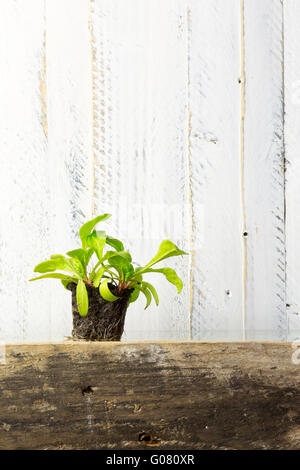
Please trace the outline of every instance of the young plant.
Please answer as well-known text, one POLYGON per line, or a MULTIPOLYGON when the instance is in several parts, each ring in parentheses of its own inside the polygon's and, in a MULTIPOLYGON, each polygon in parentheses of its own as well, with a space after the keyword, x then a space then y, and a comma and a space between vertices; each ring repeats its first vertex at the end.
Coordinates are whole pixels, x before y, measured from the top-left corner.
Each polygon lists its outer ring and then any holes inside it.
POLYGON ((176 286, 179 294, 182 289, 183 285, 181 280, 173 269, 167 267, 159 268, 152 267, 167 258, 187 254, 169 240, 162 241, 156 254, 144 267, 134 268, 130 253, 124 250, 123 242, 108 235, 103 231, 95 231, 95 226, 100 222, 109 218, 111 214, 103 214, 84 224, 79 231, 82 247, 66 253, 67 257, 59 254, 50 256, 50 260, 42 262, 35 267, 34 272, 44 274, 29 280, 32 281, 47 278, 60 279, 65 288, 71 283, 77 284, 76 295, 78 310, 81 316, 87 315, 89 303, 87 286, 98 288, 101 296, 106 301, 113 302, 118 300, 125 289, 131 289, 129 303, 136 301, 141 293, 146 297, 146 309, 154 298, 155 304, 159 305, 158 295, 153 285, 143 280, 146 273, 162 273, 168 281, 176 286), (98 259, 96 264, 89 272, 88 265, 94 253, 98 259), (112 248, 104 253, 104 249, 107 244, 112 248), (110 290, 115 286, 114 293, 110 290), (53 271, 65 271, 63 273, 53 271))

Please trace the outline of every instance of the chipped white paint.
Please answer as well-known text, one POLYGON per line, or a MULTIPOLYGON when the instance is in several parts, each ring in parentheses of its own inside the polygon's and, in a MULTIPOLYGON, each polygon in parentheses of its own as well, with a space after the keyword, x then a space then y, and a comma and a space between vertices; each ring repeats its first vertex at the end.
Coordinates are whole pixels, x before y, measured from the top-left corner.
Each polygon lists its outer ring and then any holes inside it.
POLYGON ((108 211, 114 215, 105 227, 111 234, 128 241, 127 247, 138 262, 143 263, 153 256, 161 239, 169 238, 191 253, 191 257, 170 262, 184 281, 184 291, 177 297, 174 287, 154 275, 148 277, 158 288, 160 306, 143 311, 143 299, 129 308, 124 339, 212 339, 216 340, 259 339, 295 339, 300 336, 300 257, 298 237, 300 230, 299 208, 300 204, 298 142, 300 95, 300 8, 298 0, 40 0, 7 0, 0 5, 0 191, 1 199, 0 280, 0 341, 57 340, 71 333, 70 294, 53 281, 28 284, 33 265, 53 253, 75 248, 78 242, 76 233, 81 223, 92 215, 108 211))

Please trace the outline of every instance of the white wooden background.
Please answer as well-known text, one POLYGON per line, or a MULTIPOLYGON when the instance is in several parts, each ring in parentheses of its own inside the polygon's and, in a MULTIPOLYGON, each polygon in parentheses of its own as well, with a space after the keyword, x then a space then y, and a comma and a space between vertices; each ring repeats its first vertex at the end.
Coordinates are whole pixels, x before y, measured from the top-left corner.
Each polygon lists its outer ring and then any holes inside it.
POLYGON ((185 283, 180 297, 173 286, 153 275, 161 300, 159 308, 154 306, 144 311, 142 300, 131 306, 127 314, 125 339, 282 340, 300 338, 300 0, 0 0, 0 225, 0 341, 60 340, 71 332, 70 294, 53 280, 28 283, 33 267, 51 254, 64 252, 78 246, 77 228, 93 215, 109 212, 114 215, 105 226, 111 235, 125 239, 136 261, 143 263, 153 256, 161 239, 169 238, 192 255, 171 262, 185 283))

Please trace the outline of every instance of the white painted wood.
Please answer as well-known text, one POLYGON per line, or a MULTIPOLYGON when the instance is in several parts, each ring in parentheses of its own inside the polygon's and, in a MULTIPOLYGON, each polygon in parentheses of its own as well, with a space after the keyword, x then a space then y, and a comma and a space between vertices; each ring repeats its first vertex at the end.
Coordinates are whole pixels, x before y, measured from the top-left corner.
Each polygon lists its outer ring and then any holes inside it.
POLYGON ((285 301, 285 251, 283 141, 283 60, 282 37, 283 12, 281 0, 244 0, 244 55, 245 85, 244 157, 243 178, 244 198, 245 230, 248 234, 246 241, 246 312, 246 339, 265 340, 286 340, 287 324, 285 301))
POLYGON ((68 0, 46 2, 7 2, 1 9, 0 56, 1 82, 0 86, 1 160, 1 195, 4 204, 1 213, 1 284, 6 287, 1 291, 1 339, 19 340, 60 340, 71 333, 71 315, 70 296, 58 282, 41 281, 30 285, 27 280, 33 276, 33 267, 43 259, 48 259, 51 254, 74 248, 79 240, 75 235, 82 222, 91 216, 91 122, 90 38, 88 26, 89 12, 88 2, 68 0))
POLYGON ((300 154, 299 141, 300 119, 300 3, 296 0, 285 0, 284 5, 284 31, 285 65, 284 75, 285 87, 285 147, 286 169, 286 241, 287 279, 287 297, 286 297, 289 327, 289 334, 288 338, 291 340, 300 339, 300 245, 299 241, 300 225, 300 188, 299 184, 300 178, 300 154))
POLYGON ((240 139, 241 92, 238 81, 241 72, 240 63, 240 2, 235 0, 223 1, 189 0, 189 97, 190 119, 189 151, 190 155, 190 184, 192 211, 192 251, 193 255, 192 278, 192 330, 194 339, 231 340, 243 338, 243 267, 242 218, 240 139))
POLYGON ((181 295, 158 275, 148 276, 158 289, 160 306, 143 311, 143 298, 129 308, 124 340, 167 339, 236 340, 240 339, 271 340, 299 339, 300 335, 300 258, 298 236, 300 232, 300 176, 298 131, 300 126, 300 6, 298 0, 62 0, 8 0, 0 3, 0 193, 1 201, 0 226, 0 341, 60 340, 71 333, 70 295, 55 281, 28 282, 35 264, 55 253, 62 253, 79 245, 77 232, 80 225, 93 215, 111 211, 114 217, 102 226, 113 235, 125 240, 136 261, 144 264, 154 255, 162 238, 168 238, 192 253, 190 257, 172 260, 164 264, 175 267, 185 286, 181 295))
POLYGON ((0 177, 1 198, 0 229, 1 233, 0 250, 1 267, 0 276, 1 287, 0 332, 1 340, 21 341, 30 338, 40 339, 49 325, 50 317, 50 307, 47 297, 48 290, 46 285, 40 285, 38 289, 33 289, 28 280, 31 276, 33 263, 48 253, 50 199, 47 162, 43 89, 44 91, 44 63, 45 47, 44 43, 45 23, 44 3, 32 0, 1 1, 0 26, 0 147, 1 168, 0 177))
MULTIPOLYGON (((91 2, 92 10, 94 105, 95 202, 95 213, 110 211, 113 215, 110 225, 112 234, 125 240, 135 260, 143 264, 153 257, 162 239, 169 238, 183 248, 188 248, 187 139, 187 73, 186 4, 179 0, 152 1, 142 0, 96 0, 91 2)), ((176 296, 176 289, 157 275, 148 276, 157 288, 160 299, 160 307, 152 306, 143 312, 144 299, 140 299, 128 309, 124 339, 188 339, 190 334, 189 315, 189 287, 188 258, 171 261, 165 264, 175 267, 185 286, 180 296, 176 296)))
MULTIPOLYGON (((88 0, 46 0, 46 23, 47 29, 46 44, 47 102, 48 137, 48 160, 50 191, 50 215, 49 254, 62 253, 81 246, 77 231, 83 223, 91 218, 92 208, 93 163, 92 158, 92 125, 92 89, 91 72, 92 68, 89 23, 90 9, 88 0)), ((64 335, 70 335, 72 322, 70 293, 65 290, 60 283, 55 280, 40 281, 49 286, 51 297, 50 336, 52 340, 63 339, 64 335)), ((49 294, 39 301, 46 302, 49 294)), ((31 288, 38 289, 37 285, 31 288)))

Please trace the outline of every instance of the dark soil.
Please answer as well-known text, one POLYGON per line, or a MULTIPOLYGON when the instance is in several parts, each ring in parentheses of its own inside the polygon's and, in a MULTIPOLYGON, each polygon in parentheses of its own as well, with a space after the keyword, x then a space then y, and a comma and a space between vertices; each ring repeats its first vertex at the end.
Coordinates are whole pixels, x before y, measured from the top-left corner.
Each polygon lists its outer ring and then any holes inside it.
POLYGON ((73 325, 72 334, 73 338, 94 341, 120 341, 124 328, 125 317, 128 305, 128 302, 132 289, 124 289, 120 295, 115 285, 109 284, 109 288, 113 294, 120 297, 117 301, 111 302, 104 300, 99 293, 99 289, 86 285, 88 293, 89 303, 88 312, 86 316, 80 316, 78 312, 76 297, 76 283, 70 283, 67 287, 72 293, 72 303, 73 325))

